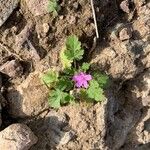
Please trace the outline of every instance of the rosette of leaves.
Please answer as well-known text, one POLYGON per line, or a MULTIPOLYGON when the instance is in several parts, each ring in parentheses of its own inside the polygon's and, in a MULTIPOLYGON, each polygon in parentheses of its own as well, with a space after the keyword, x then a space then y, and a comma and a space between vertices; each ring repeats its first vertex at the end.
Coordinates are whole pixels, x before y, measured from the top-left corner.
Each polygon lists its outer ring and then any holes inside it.
POLYGON ((62 64, 63 70, 59 73, 53 70, 49 71, 45 74, 44 74, 42 78, 42 82, 50 89, 49 97, 48 99, 50 106, 54 108, 58 108, 62 105, 68 104, 69 103, 73 103, 76 98, 76 95, 80 95, 83 99, 93 102, 95 101, 97 102, 105 100, 104 89, 108 81, 108 76, 104 74, 102 74, 98 72, 92 72, 92 80, 89 81, 89 86, 86 88, 80 88, 79 90, 75 90, 75 88, 76 88, 72 79, 75 74, 83 72, 86 74, 88 71, 90 74, 90 64, 85 62, 80 66, 77 69, 75 64, 83 58, 84 51, 81 46, 81 43, 76 35, 72 35, 67 38, 67 39, 63 48, 60 53, 60 59, 62 64), (75 93, 73 92, 77 91, 80 93, 75 93))

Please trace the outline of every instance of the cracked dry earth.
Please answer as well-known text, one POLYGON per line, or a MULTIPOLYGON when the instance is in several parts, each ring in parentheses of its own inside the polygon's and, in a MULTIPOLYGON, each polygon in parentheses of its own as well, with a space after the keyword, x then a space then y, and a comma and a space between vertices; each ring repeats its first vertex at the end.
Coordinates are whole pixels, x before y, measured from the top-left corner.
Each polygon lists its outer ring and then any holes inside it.
POLYGON ((118 0, 94 1, 100 37, 94 50, 92 46, 95 35, 95 31, 90 4, 90 0, 62 0, 58 2, 61 7, 59 14, 55 19, 48 11, 47 8, 48 0, 0 0, 0 95, 0 149, 7 150, 49 150, 53 149, 66 150, 150 150, 150 2, 147 0, 118 0), (39 78, 42 72, 54 66, 60 68, 59 53, 67 36, 71 34, 75 34, 79 37, 86 52, 85 60, 88 57, 92 65, 92 69, 98 69, 108 74, 111 80, 111 85, 106 91, 106 101, 100 103, 88 105, 83 103, 61 107, 58 111, 49 108, 47 101, 48 89, 42 85, 39 78))

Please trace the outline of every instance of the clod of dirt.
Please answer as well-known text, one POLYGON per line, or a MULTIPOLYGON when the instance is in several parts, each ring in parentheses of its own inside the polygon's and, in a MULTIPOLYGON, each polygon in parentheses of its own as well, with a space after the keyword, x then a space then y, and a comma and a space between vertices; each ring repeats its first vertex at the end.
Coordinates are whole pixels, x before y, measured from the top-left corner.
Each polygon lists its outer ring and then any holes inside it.
POLYGON ((96 105, 92 106, 69 106, 59 109, 58 113, 65 114, 70 118, 69 120, 69 124, 71 127, 76 133, 76 138, 72 141, 63 146, 57 147, 60 149, 65 149, 65 150, 69 149, 73 149, 74 146, 77 149, 81 149, 85 150, 90 149, 104 149, 108 147, 104 144, 104 139, 106 131, 106 129, 105 131, 107 125, 106 122, 107 110, 107 100, 103 101, 105 102, 97 103, 96 105))
POLYGON ((54 111, 56 110, 52 110, 48 112, 50 113, 45 114, 44 112, 44 116, 42 113, 36 120, 32 120, 29 124, 29 125, 32 130, 32 127, 35 133, 36 131, 36 134, 39 140, 39 142, 30 149, 32 150, 41 150, 46 149, 47 146, 50 149, 60 146, 65 145, 69 142, 74 138, 75 134, 74 130, 71 128, 65 115, 65 114, 54 111))
POLYGON ((145 129, 149 129, 145 126, 146 120, 147 122, 150 117, 150 101, 149 97, 150 89, 150 71, 148 70, 138 76, 136 77, 138 78, 133 79, 133 81, 128 84, 126 93, 125 94, 127 99, 129 103, 125 105, 129 105, 127 106, 131 107, 131 104, 136 114, 143 112, 138 118, 136 117, 137 122, 135 126, 134 125, 132 129, 128 134, 124 147, 124 149, 133 149, 139 144, 144 144, 150 142, 150 132, 145 129))
POLYGON ((35 115, 39 113, 41 111, 46 108, 48 104, 47 103, 48 91, 47 87, 42 84, 40 80, 39 75, 38 73, 31 73, 25 80, 25 81, 20 84, 21 85, 15 87, 8 90, 7 97, 8 102, 10 107, 9 112, 13 117, 23 117, 35 115))
POLYGON ((7 75, 12 78, 14 78, 22 75, 23 71, 23 69, 19 62, 15 60, 10 60, 12 61, 7 61, 6 63, 1 66, 0 67, 0 72, 1 72, 7 75))
POLYGON ((142 38, 146 40, 148 40, 148 39, 150 32, 150 3, 146 3, 148 4, 141 7, 137 7, 137 12, 138 18, 134 21, 133 26, 134 30, 137 31, 137 35, 135 35, 139 38, 142 38))
POLYGON ((27 150, 33 145, 37 142, 37 138, 33 133, 30 128, 23 124, 13 124, 9 126, 0 132, 0 149, 3 150, 27 150))
POLYGON ((25 1, 30 12, 35 16, 41 16, 49 12, 48 11, 49 0, 31 0, 33 1, 29 0, 25 0, 25 1))
POLYGON ((121 2, 120 7, 124 12, 129 13, 130 13, 129 4, 129 0, 125 0, 121 2))
POLYGON ((33 25, 29 23, 28 23, 21 32, 17 35, 16 34, 15 41, 16 49, 18 50, 16 50, 18 54, 21 49, 24 43, 27 42, 27 41, 29 37, 30 33, 32 30, 33 25))
POLYGON ((106 141, 108 147, 112 150, 117 150, 121 148, 121 146, 123 146, 125 142, 127 137, 133 126, 135 126, 135 125, 139 119, 140 115, 140 111, 136 111, 136 109, 134 109, 134 106, 127 103, 133 103, 131 102, 133 101, 129 102, 128 100, 123 97, 123 92, 121 95, 120 93, 116 99, 110 99, 110 101, 108 103, 108 111, 109 109, 108 116, 108 120, 109 124, 107 128, 106 141))
MULTIPOLYGON (((99 56, 96 52, 96 55, 95 53, 91 62, 94 69, 98 69, 102 70, 105 68, 106 71, 114 78, 128 79, 133 77, 135 75, 137 68, 135 64, 134 63, 135 56, 129 50, 128 52, 128 48, 126 42, 122 43, 120 43, 116 41, 114 45, 111 47, 104 48, 100 53, 99 56)), ((97 52, 99 51, 98 49, 97 52)))
POLYGON ((13 11, 17 6, 20 0, 1 0, 0 3, 0 28, 2 26, 5 21, 6 21, 13 11))
POLYGON ((144 5, 145 3, 146 5, 146 0, 134 0, 135 5, 138 7, 140 7, 144 5))
POLYGON ((104 141, 106 125, 105 118, 107 115, 106 105, 107 101, 106 101, 101 103, 99 103, 93 106, 83 106, 75 106, 79 104, 77 104, 73 106, 70 105, 65 107, 60 108, 57 112, 52 110, 47 114, 43 116, 44 115, 40 115, 41 119, 38 119, 34 122, 33 120, 29 125, 32 129, 33 127, 34 132, 36 132, 39 139, 39 142, 34 146, 33 146, 32 150, 41 150, 46 149, 46 144, 49 149, 54 148, 67 150, 68 149, 81 149, 85 150, 90 149, 102 149, 106 148, 104 141))
MULTIPOLYGON (((131 93, 130 98, 132 98, 132 102, 133 101, 135 100, 136 102, 135 103, 137 103, 138 98, 140 102, 139 103, 139 104, 142 103, 144 107, 145 106, 149 106, 150 108, 150 101, 149 97, 150 89, 150 70, 146 71, 144 71, 146 72, 140 75, 140 76, 135 79, 137 80, 132 80, 134 81, 130 83, 128 91, 129 89, 130 93, 129 91, 128 94, 131 93)), ((138 107, 141 107, 136 104, 136 107, 140 108, 138 107)))
POLYGON ((122 41, 130 39, 132 36, 132 32, 130 28, 123 28, 119 33, 119 37, 121 41, 122 39, 122 41))
POLYGON ((43 31, 46 35, 47 34, 50 28, 49 24, 48 23, 44 23, 43 26, 43 31))

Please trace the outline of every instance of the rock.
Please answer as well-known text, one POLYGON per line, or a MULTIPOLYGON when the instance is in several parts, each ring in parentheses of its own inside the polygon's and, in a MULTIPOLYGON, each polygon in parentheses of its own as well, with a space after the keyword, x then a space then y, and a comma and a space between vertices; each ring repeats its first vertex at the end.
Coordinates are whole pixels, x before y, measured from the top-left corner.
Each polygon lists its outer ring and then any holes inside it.
POLYGON ((124 143, 125 143, 127 136, 128 138, 128 133, 130 132, 132 128, 137 122, 141 114, 139 114, 141 113, 135 110, 137 109, 134 109, 134 104, 133 106, 132 101, 131 99, 131 104, 129 104, 126 106, 124 105, 124 101, 126 101, 128 103, 130 102, 126 100, 128 99, 123 98, 122 94, 120 94, 119 96, 118 94, 118 98, 116 97, 115 99, 111 97, 110 98, 108 102, 108 108, 107 106, 108 112, 108 119, 109 125, 107 126, 106 143, 109 147, 109 149, 114 150, 119 150, 124 143))
POLYGON ((41 58, 38 52, 37 51, 37 50, 32 44, 30 41, 31 40, 27 40, 28 45, 30 48, 30 52, 29 53, 31 57, 31 59, 32 57, 34 61, 35 59, 35 62, 39 62, 41 58))
POLYGON ((58 110, 50 110, 47 114, 47 112, 40 114, 39 119, 31 121, 29 125, 31 129, 36 129, 35 131, 39 140, 37 144, 33 146, 31 150, 35 150, 40 149, 38 150, 53 149, 66 149, 64 150, 71 149, 83 149, 83 150, 90 149, 105 149, 104 140, 105 135, 106 131, 106 126, 105 117, 107 113, 106 107, 107 101, 100 103, 98 103, 93 106, 83 106, 76 104, 78 105, 70 105, 62 107, 58 110))
POLYGON ((121 41, 122 39, 122 41, 130 39, 132 37, 132 33, 130 29, 128 28, 123 28, 119 33, 119 37, 121 41))
POLYGON ((29 150, 32 145, 33 145, 37 142, 37 138, 33 133, 30 128, 23 124, 13 124, 9 126, 0 132, 0 149, 3 150, 29 150))
POLYGON ((49 26, 47 23, 44 23, 43 26, 43 31, 45 34, 48 33, 50 27, 49 26))
POLYGON ((68 16, 68 20, 67 18, 69 24, 75 24, 76 22, 76 17, 74 16, 68 16))
POLYGON ((143 103, 142 104, 142 106, 149 106, 150 108, 150 101, 149 97, 150 89, 150 69, 146 71, 139 76, 134 80, 132 80, 134 81, 130 83, 128 91, 129 90, 130 92, 128 93, 131 93, 130 96, 132 99, 132 101, 135 101, 136 107, 141 108, 139 107, 141 106, 137 105, 137 101, 139 98, 140 102, 139 104, 143 103))
POLYGON ((23 45, 27 40, 30 35, 30 34, 32 30, 33 25, 30 23, 28 23, 21 32, 17 35, 16 34, 15 40, 15 44, 18 52, 20 50, 23 45))
POLYGON ((134 2, 137 6, 141 6, 145 4, 146 4, 146 0, 134 0, 134 2))
POLYGON ((0 3, 0 26, 4 25, 3 24, 11 14, 13 11, 17 6, 20 0, 1 0, 0 3))
POLYGON ((55 111, 56 110, 52 110, 48 112, 50 113, 44 113, 44 117, 43 118, 43 114, 39 117, 43 119, 37 119, 36 121, 32 121, 29 125, 31 128, 36 129, 35 131, 39 140, 39 142, 35 145, 33 146, 32 150, 42 149, 41 150, 46 149, 46 147, 49 147, 49 149, 52 149, 57 146, 64 145, 70 141, 74 137, 75 133, 71 128, 72 127, 69 127, 67 119, 65 115, 55 111), (68 129, 64 129, 68 127, 68 129))
POLYGON ((48 91, 49 91, 46 86, 42 84, 40 80, 39 73, 34 73, 36 72, 32 73, 31 73, 22 84, 13 88, 8 90, 7 97, 7 99, 10 105, 10 108, 9 113, 14 117, 24 117, 38 114, 39 112, 48 107, 48 100, 47 102, 48 95, 48 91))
POLYGON ((132 26, 133 26, 134 31, 137 31, 139 36, 145 40, 147 40, 145 39, 149 36, 150 30, 150 22, 149 24, 150 18, 149 20, 150 16, 150 5, 149 7, 150 3, 147 3, 147 4, 141 7, 136 6, 137 10, 137 14, 138 18, 135 20, 132 26))
POLYGON ((12 61, 7 61, 6 63, 1 66, 0 67, 0 72, 1 72, 9 76, 10 77, 14 78, 19 76, 23 73, 23 69, 19 62, 16 60, 10 60, 12 61))
POLYGON ((78 10, 79 6, 79 2, 74 2, 73 5, 74 9, 77 10, 78 10))
POLYGON ((120 7, 124 12, 129 13, 130 13, 129 4, 129 0, 125 0, 121 2, 120 7))
POLYGON ((48 9, 49 1, 50 0, 31 0, 33 1, 29 0, 25 0, 25 1, 30 12, 35 16, 41 16, 47 13, 49 13, 48 9))

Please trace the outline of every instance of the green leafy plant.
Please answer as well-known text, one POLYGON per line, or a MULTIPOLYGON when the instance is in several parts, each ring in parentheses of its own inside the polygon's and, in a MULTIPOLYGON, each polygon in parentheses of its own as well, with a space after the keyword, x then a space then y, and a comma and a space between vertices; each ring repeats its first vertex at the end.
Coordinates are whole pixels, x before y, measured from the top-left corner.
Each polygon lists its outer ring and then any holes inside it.
POLYGON ((108 76, 97 71, 91 71, 90 68, 90 64, 86 62, 80 63, 80 62, 83 57, 84 51, 79 40, 77 36, 73 35, 72 35, 67 38, 67 39, 63 48, 60 53, 60 59, 62 64, 62 68, 59 72, 54 70, 51 70, 47 71, 47 73, 42 76, 42 82, 47 85, 47 86, 50 90, 49 96, 48 100, 51 107, 55 108, 59 108, 60 106, 65 105, 69 103, 74 103, 77 99, 81 100, 82 99, 92 102, 99 102, 104 100, 105 99, 104 90, 108 82, 108 76))
POLYGON ((60 11, 60 6, 58 4, 57 0, 49 0, 48 9, 49 12, 54 14, 53 15, 55 18, 58 14, 59 9, 60 11))

